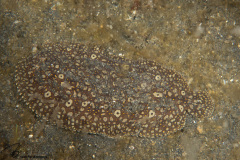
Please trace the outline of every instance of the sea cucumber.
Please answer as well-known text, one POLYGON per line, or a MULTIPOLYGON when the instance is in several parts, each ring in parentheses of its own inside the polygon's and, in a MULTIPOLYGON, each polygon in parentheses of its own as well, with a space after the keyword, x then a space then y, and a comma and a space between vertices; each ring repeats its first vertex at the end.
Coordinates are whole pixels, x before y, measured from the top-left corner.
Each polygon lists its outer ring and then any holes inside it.
POLYGON ((32 111, 48 120, 53 119, 61 123, 63 127, 75 131, 85 131, 89 133, 106 135, 111 137, 121 135, 130 135, 144 137, 156 137, 166 135, 177 131, 183 128, 188 114, 201 118, 211 115, 214 107, 210 98, 203 92, 194 92, 190 90, 186 82, 181 75, 169 69, 163 67, 159 64, 153 61, 145 60, 133 60, 127 59, 122 55, 114 55, 107 50, 97 46, 86 45, 77 43, 69 44, 61 43, 55 44, 44 44, 44 50, 19 62, 16 67, 15 80, 19 96, 32 111))

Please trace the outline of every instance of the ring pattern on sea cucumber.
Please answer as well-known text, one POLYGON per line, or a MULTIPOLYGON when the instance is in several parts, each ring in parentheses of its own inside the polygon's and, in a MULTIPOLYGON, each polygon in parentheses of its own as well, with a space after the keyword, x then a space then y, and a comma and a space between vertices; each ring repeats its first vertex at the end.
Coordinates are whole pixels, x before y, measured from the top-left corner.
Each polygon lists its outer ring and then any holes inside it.
POLYGON ((109 136, 126 135, 133 135, 143 137, 156 137, 175 132, 184 127, 187 114, 193 115, 199 118, 205 117, 211 115, 214 107, 210 98, 203 92, 192 92, 183 78, 172 70, 164 68, 159 64, 153 61, 145 60, 130 60, 123 57, 125 56, 116 56, 101 48, 94 46, 92 47, 76 43, 72 44, 59 43, 55 44, 47 44, 44 46, 45 50, 20 62, 16 67, 15 81, 20 98, 39 116, 45 117, 48 120, 55 116, 56 121, 60 121, 64 127, 73 131, 86 131, 90 133, 101 134, 109 136))

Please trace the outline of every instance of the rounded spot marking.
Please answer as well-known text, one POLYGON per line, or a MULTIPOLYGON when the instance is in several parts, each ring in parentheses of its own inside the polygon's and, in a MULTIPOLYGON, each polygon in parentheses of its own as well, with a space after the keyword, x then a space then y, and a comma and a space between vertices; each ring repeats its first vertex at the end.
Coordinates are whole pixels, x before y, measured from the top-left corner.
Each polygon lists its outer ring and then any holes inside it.
POLYGON ((70 99, 66 102, 66 107, 70 107, 71 106, 73 101, 70 99))
POLYGON ((44 97, 47 98, 51 96, 51 92, 50 91, 46 91, 48 92, 45 92, 44 97))
POLYGON ((161 76, 160 75, 156 75, 155 78, 157 81, 161 80, 161 76))
POLYGON ((120 117, 121 113, 121 111, 120 110, 116 110, 114 113, 114 114, 117 118, 120 117))
POLYGON ((142 89, 146 88, 147 84, 145 82, 141 84, 141 88, 144 88, 142 89))
POLYGON ((95 122, 98 121, 98 117, 94 117, 94 120, 95 122))
POLYGON ((184 109, 185 108, 181 105, 179 105, 179 108, 182 113, 184 109))
POLYGON ((153 93, 154 97, 162 97, 163 96, 162 93, 155 92, 153 93))
POLYGON ((87 101, 83 102, 82 101, 82 106, 85 107, 89 104, 88 103, 87 101))
POLYGON ((168 91, 168 96, 171 97, 172 96, 172 92, 168 91))
POLYGON ((155 112, 152 110, 150 110, 149 113, 149 118, 151 118, 155 116, 155 112))
POLYGON ((185 95, 185 91, 181 91, 181 95, 185 96, 183 95, 185 95))
POLYGON ((63 74, 59 74, 59 76, 57 76, 61 79, 64 79, 64 75, 63 74))
POLYGON ((91 59, 95 59, 97 56, 94 54, 92 54, 91 57, 91 59))
POLYGON ((108 118, 107 120, 107 117, 103 117, 103 121, 106 122, 107 122, 108 118))
POLYGON ((80 116, 82 117, 79 119, 84 120, 86 119, 85 116, 80 116))

